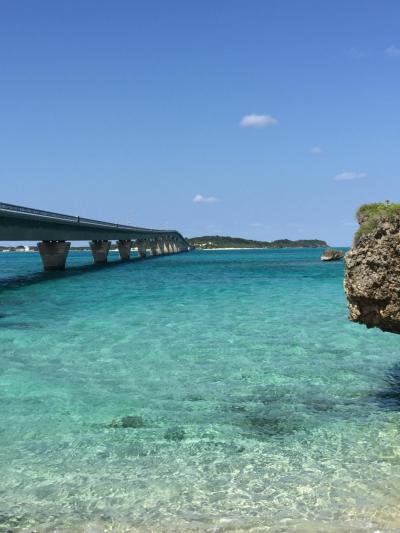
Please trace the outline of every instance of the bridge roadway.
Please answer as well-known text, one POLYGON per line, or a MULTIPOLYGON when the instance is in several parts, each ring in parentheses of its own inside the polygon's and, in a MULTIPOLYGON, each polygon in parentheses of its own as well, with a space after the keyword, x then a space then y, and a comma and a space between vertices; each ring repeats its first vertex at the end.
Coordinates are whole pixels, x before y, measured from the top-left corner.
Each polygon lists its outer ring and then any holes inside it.
POLYGON ((90 246, 95 264, 106 263, 112 240, 116 239, 121 261, 129 260, 132 247, 136 247, 141 258, 145 258, 149 252, 152 255, 163 255, 191 251, 190 245, 178 231, 172 230, 160 230, 136 227, 88 219, 23 207, 4 203, 0 203, 0 241, 38 241, 38 247, 45 270, 63 270, 65 265, 72 240, 77 241, 86 240, 90 241, 90 246))

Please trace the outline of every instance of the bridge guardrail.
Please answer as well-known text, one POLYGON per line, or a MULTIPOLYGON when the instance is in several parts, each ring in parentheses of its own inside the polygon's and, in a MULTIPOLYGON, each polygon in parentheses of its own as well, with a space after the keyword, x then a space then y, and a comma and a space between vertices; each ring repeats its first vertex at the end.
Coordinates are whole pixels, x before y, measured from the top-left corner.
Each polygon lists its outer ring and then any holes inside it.
POLYGON ((0 210, 23 213, 24 214, 31 214, 54 219, 64 220, 77 223, 86 223, 99 226, 102 226, 119 229, 123 229, 137 231, 149 231, 162 234, 167 233, 177 233, 177 230, 158 230, 147 228, 142 228, 118 224, 90 219, 78 216, 74 216, 30 208, 0 202, 0 210))

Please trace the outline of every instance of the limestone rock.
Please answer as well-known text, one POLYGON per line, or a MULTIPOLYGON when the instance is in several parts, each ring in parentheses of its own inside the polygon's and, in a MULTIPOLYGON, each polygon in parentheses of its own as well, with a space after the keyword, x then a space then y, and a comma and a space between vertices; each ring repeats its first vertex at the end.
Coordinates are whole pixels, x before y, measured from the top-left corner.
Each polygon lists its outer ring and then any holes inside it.
POLYGON ((321 261, 335 261, 339 260, 343 258, 344 254, 342 251, 329 248, 325 250, 321 256, 321 261))
POLYGON ((355 322, 365 324, 368 328, 377 327, 384 331, 400 333, 400 217, 382 217, 376 227, 366 234, 360 236, 351 249, 345 256, 345 264, 346 268, 344 285, 349 307, 349 319, 355 322))

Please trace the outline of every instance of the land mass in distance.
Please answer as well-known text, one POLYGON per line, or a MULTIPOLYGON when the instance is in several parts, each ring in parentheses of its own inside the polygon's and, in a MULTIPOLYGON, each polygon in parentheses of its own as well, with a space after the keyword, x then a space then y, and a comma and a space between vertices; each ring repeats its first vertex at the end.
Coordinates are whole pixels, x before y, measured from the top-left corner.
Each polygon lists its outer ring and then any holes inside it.
POLYGON ((229 248, 312 248, 327 247, 328 245, 325 240, 313 239, 296 240, 282 239, 271 241, 262 241, 226 236, 220 236, 205 236, 189 238, 186 239, 191 245, 197 248, 204 249, 229 248))

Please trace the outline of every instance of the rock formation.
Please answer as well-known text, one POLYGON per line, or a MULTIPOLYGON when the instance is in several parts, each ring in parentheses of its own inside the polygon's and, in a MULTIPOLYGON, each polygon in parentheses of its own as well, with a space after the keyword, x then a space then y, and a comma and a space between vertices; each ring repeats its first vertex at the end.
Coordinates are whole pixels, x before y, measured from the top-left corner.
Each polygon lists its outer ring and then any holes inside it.
POLYGON ((364 324, 369 328, 377 327, 384 331, 400 333, 400 207, 395 204, 373 204, 369 206, 364 206, 359 210, 358 217, 360 228, 356 235, 353 247, 345 256, 346 269, 344 286, 348 302, 350 320, 364 324))
POLYGON ((325 250, 321 256, 321 261, 326 261, 324 262, 331 261, 336 261, 342 259, 344 255, 342 251, 329 248, 325 250))

